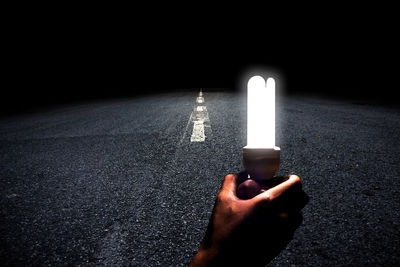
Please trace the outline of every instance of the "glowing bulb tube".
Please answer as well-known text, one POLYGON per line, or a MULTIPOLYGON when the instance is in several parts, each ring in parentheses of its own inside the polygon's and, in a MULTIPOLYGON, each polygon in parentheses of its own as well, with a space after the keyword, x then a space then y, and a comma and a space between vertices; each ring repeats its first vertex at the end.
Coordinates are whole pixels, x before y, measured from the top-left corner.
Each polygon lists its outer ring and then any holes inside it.
POLYGON ((279 168, 280 162, 280 148, 275 146, 275 80, 268 77, 267 82, 260 76, 254 76, 248 82, 247 129, 247 145, 243 149, 243 164, 250 177, 260 183, 265 185, 274 175, 279 168))
POLYGON ((248 109, 247 118, 247 148, 275 148, 275 80, 272 78, 268 78, 266 84, 264 79, 260 76, 254 76, 248 81, 247 111, 248 109))

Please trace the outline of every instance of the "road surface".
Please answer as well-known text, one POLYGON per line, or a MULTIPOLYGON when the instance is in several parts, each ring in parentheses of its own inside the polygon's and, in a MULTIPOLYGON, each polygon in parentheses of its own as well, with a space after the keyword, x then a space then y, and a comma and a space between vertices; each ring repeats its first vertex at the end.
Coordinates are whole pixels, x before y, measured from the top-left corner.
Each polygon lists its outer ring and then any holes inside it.
MULTIPOLYGON (((243 95, 220 91, 203 91, 203 101, 199 100, 199 92, 185 92, 76 104, 30 114, 0 118, 0 265, 81 265, 186 266, 196 252, 208 222, 216 195, 225 174, 241 171, 241 151, 246 139, 246 101, 243 95)), ((304 210, 304 221, 285 250, 271 262, 269 266, 356 266, 397 265, 400 261, 400 110, 365 104, 305 97, 281 97, 277 104, 277 145, 281 147, 281 166, 278 174, 296 173, 302 178, 305 191, 310 195, 310 201, 304 210)))

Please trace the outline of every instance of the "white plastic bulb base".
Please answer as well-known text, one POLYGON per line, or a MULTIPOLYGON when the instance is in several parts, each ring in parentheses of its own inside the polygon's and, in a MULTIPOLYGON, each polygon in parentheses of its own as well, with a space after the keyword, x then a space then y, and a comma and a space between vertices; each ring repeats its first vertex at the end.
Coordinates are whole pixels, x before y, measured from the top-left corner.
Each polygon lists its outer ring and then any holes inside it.
POLYGON ((280 148, 276 146, 272 148, 255 148, 247 146, 243 148, 243 163, 245 170, 250 174, 250 178, 262 184, 273 178, 280 165, 280 148))

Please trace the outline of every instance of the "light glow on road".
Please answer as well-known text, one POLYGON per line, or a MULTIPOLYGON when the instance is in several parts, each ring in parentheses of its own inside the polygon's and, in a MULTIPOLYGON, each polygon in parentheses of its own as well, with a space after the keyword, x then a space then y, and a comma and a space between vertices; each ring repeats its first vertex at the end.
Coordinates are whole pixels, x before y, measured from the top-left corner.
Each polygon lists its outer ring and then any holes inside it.
POLYGON ((266 83, 263 77, 259 76, 255 76, 250 78, 247 85, 248 89, 247 102, 247 147, 252 148, 275 148, 275 80, 272 78, 268 78, 266 83))

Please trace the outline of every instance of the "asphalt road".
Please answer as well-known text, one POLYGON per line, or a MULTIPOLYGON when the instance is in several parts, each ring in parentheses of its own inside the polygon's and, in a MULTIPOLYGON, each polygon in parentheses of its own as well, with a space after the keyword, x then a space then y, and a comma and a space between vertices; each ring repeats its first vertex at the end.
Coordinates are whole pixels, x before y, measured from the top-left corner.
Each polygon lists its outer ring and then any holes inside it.
MULTIPOLYGON (((76 104, 30 114, 0 119, 0 265, 91 265, 186 266, 196 252, 208 222, 216 195, 224 175, 241 170, 241 151, 246 139, 245 119, 246 111, 245 99, 242 95, 204 90, 204 104, 207 108, 209 120, 205 142, 191 142, 192 127, 191 114, 196 106, 197 92, 185 92, 76 104)), ((400 261, 400 110, 365 104, 305 97, 280 98, 277 114, 277 145, 281 147, 281 167, 278 174, 296 173, 302 178, 305 191, 310 195, 310 201, 304 210, 304 221, 285 250, 271 262, 270 266, 357 266, 398 265, 400 261)))

